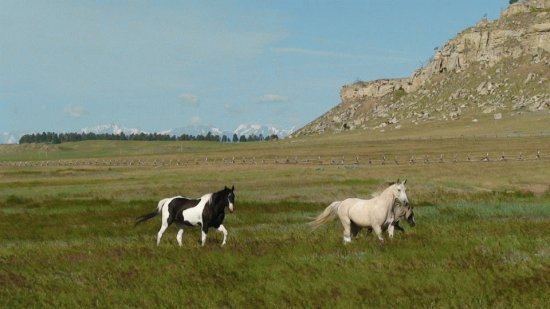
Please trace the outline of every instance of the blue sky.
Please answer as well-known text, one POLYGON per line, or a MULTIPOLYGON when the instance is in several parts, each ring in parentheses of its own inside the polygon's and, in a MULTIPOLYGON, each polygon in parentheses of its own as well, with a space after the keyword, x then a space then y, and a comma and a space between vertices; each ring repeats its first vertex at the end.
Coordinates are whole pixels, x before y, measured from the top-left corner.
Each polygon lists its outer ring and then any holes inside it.
POLYGON ((356 81, 409 76, 433 55, 435 47, 441 46, 460 31, 475 24, 484 16, 494 20, 507 5, 508 0, 425 0, 301 1, 297 0, 257 1, 0 1, 0 132, 8 132, 77 131, 82 128, 114 123, 126 127, 155 132, 197 124, 232 130, 240 124, 260 123, 281 128, 301 127, 339 103, 339 89, 345 84, 356 81))

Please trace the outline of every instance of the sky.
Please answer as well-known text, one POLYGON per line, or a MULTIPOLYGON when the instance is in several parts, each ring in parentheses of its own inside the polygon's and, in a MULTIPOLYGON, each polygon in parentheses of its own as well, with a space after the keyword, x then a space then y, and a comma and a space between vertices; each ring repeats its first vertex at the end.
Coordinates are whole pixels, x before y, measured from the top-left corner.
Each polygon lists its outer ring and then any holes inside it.
POLYGON ((148 132, 159 132, 192 125, 202 125, 231 130, 242 124, 264 124, 286 129, 302 127, 339 103, 339 92, 342 86, 360 80, 408 77, 434 54, 434 50, 463 30, 485 17, 496 20, 509 0, 354 0, 198 1, 47 1, 0 0, 0 132, 71 132, 103 124, 115 124, 148 132))

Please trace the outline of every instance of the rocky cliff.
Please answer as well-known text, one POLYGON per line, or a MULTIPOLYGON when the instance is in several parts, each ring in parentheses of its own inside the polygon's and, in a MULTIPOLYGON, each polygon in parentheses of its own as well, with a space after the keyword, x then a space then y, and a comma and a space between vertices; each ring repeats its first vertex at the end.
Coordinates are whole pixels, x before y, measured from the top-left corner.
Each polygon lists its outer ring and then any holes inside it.
POLYGON ((415 72, 409 78, 366 81, 343 86, 340 92, 341 103, 303 128, 295 132, 293 136, 316 134, 345 130, 362 129, 366 130, 379 129, 398 129, 404 126, 430 121, 449 121, 467 118, 476 119, 476 114, 493 114, 496 119, 515 116, 525 112, 546 111, 550 109, 550 0, 531 0, 512 4, 503 12, 498 20, 492 21, 484 19, 474 26, 463 31, 437 50, 429 63, 415 72))

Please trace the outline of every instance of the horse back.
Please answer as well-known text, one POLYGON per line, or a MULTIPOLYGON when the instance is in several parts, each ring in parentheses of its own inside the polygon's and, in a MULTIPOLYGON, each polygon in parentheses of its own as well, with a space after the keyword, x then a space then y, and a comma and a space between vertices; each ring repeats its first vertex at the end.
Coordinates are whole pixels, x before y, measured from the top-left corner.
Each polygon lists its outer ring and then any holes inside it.
POLYGON ((341 201, 337 211, 338 215, 341 219, 345 218, 349 218, 349 215, 350 209, 354 208, 358 203, 361 203, 362 199, 356 198, 348 198, 342 201, 341 201))
POLYGON ((378 199, 374 198, 372 199, 348 198, 342 202, 342 204, 339 210, 339 214, 347 216, 349 220, 360 226, 365 226, 382 225, 386 220, 387 212, 383 209, 377 205, 378 199))
POLYGON ((168 211, 170 215, 176 223, 185 224, 185 221, 182 214, 184 210, 197 206, 202 199, 191 199, 183 197, 177 197, 172 199, 168 205, 168 211))

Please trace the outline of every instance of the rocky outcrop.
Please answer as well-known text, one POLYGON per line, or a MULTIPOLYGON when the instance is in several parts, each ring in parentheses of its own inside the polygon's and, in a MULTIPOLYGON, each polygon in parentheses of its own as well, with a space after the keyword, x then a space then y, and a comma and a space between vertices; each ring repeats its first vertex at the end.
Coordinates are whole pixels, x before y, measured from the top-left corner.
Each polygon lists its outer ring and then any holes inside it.
POLYGON ((528 1, 520 1, 510 5, 507 9, 502 12, 501 17, 505 18, 514 16, 514 15, 523 13, 527 13, 532 11, 550 9, 550 0, 530 0, 528 1))
POLYGON ((484 19, 474 26, 463 31, 437 50, 430 62, 407 78, 397 79, 384 79, 367 82, 358 82, 343 86, 340 92, 341 103, 330 111, 305 127, 295 132, 293 136, 351 129, 373 129, 401 127, 404 122, 415 123, 431 120, 457 120, 469 113, 492 113, 505 110, 522 110, 533 111, 550 108, 547 103, 550 90, 550 0, 530 0, 513 4, 503 11, 500 18, 494 21, 484 19), (522 90, 520 85, 530 86, 522 90))
POLYGON ((342 87, 340 94, 343 101, 351 101, 365 97, 379 98, 391 93, 399 89, 404 89, 408 87, 408 79, 385 79, 369 82, 358 82, 354 84, 350 85, 346 85, 342 87))

